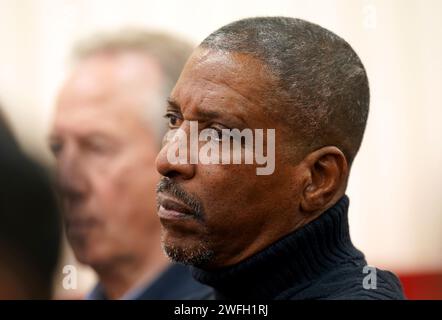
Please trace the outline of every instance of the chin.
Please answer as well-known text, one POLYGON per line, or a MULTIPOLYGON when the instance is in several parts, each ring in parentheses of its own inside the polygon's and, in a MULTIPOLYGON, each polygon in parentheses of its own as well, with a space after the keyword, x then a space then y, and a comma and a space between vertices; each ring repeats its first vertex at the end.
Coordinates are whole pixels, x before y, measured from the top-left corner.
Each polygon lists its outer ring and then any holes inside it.
POLYGON ((90 266, 96 264, 96 259, 92 253, 87 250, 80 248, 72 247, 76 259, 79 263, 90 266))
POLYGON ((171 233, 166 230, 163 231, 162 241, 163 249, 166 255, 174 262, 201 267, 210 264, 214 256, 214 252, 211 249, 208 241, 200 239, 180 237, 174 237, 171 233))
POLYGON ((109 252, 106 252, 105 248, 101 247, 95 243, 95 244, 88 241, 74 241, 70 241, 73 252, 75 256, 76 260, 82 264, 89 266, 95 269, 101 266, 106 266, 111 259, 110 258, 109 252))

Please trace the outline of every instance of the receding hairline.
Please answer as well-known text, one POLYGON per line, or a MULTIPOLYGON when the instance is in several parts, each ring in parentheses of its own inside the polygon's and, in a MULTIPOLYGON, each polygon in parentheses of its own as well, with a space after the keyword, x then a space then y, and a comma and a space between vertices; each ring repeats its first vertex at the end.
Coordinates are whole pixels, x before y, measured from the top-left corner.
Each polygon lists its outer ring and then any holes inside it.
POLYGON ((96 33, 77 42, 72 51, 70 63, 73 68, 78 64, 90 57, 102 54, 113 54, 117 55, 122 53, 131 52, 142 54, 158 65, 162 83, 151 106, 147 107, 145 111, 146 117, 153 128, 160 146, 163 137, 167 130, 167 127, 164 122, 163 115, 167 97, 175 84, 185 63, 190 55, 194 47, 193 44, 186 39, 173 34, 161 31, 149 30, 137 28, 124 28, 116 31, 102 32, 96 33))
MULTIPOLYGON (((368 112, 369 100, 368 81, 364 67, 355 51, 346 41, 330 31, 316 24, 300 19, 285 17, 257 17, 239 20, 219 28, 203 40, 199 47, 208 49, 247 53, 259 59, 271 69, 274 75, 280 79, 279 84, 275 89, 280 98, 284 97, 288 104, 283 113, 291 113, 292 125, 305 123, 301 131, 310 138, 305 140, 313 147, 324 145, 339 145, 351 163, 359 148, 365 129, 368 112), (328 133, 336 131, 338 139, 334 142, 328 133), (319 138, 319 134, 324 135, 321 142, 319 138)), ((277 109, 274 105, 270 108, 277 109)))

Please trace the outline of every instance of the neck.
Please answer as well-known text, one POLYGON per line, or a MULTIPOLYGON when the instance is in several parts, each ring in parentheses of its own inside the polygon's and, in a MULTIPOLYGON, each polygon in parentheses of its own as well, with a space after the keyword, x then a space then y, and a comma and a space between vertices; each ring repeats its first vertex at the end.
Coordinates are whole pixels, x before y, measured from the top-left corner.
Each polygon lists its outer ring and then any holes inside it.
POLYGON ((111 263, 109 266, 95 268, 99 278, 100 284, 107 299, 113 300, 122 298, 126 294, 131 291, 144 286, 157 278, 159 274, 166 269, 170 262, 161 250, 161 244, 156 241, 151 241, 149 244, 150 249, 146 246, 142 252, 140 252, 138 256, 131 259, 123 259, 120 261, 111 263), (153 242, 156 246, 151 246, 153 242))
POLYGON ((350 239, 347 216, 347 212, 349 200, 345 195, 337 203, 314 220, 277 241, 263 250, 233 266, 214 270, 206 270, 193 267, 192 272, 196 280, 213 287, 217 298, 226 299, 230 298, 273 299, 278 297, 290 288, 301 288, 328 271, 334 269, 340 264, 349 259, 362 261, 364 257, 353 245, 350 239))

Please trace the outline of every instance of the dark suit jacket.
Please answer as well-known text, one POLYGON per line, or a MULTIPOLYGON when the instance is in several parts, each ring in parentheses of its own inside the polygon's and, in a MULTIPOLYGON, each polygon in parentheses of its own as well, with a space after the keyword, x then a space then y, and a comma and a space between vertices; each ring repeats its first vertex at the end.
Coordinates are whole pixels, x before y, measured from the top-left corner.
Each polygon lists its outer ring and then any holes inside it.
MULTIPOLYGON (((212 294, 212 288, 205 286, 194 280, 187 266, 180 264, 172 264, 155 280, 142 289, 132 292, 130 292, 121 299, 127 300, 196 300, 205 299, 212 294)), ((90 300, 106 300, 106 297, 100 284, 97 284, 93 290, 88 295, 86 298, 90 300)))

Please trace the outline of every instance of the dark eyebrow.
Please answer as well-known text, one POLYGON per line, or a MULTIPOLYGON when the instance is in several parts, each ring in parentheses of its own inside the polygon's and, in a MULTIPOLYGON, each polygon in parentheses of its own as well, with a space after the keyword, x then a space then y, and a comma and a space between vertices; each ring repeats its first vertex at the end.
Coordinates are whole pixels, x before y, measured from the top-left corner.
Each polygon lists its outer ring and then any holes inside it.
POLYGON ((171 98, 169 97, 167 100, 167 102, 168 106, 176 109, 181 110, 181 108, 178 102, 177 102, 171 98))
POLYGON ((197 116, 204 119, 209 119, 218 118, 222 115, 219 112, 206 110, 197 109, 195 112, 197 116))
POLYGON ((61 138, 57 135, 59 134, 53 133, 48 133, 50 134, 46 136, 46 140, 51 141, 51 140, 55 140, 61 138))
MULTIPOLYGON (((219 112, 206 110, 202 110, 198 108, 199 109, 195 110, 195 113, 198 117, 206 119, 215 118, 219 117, 221 115, 219 112)), ((177 109, 181 111, 181 107, 179 103, 171 98, 169 97, 167 100, 168 106, 172 108, 177 109)))
MULTIPOLYGON (((216 111, 210 110, 206 110, 199 108, 197 108, 194 112, 195 116, 199 118, 207 120, 212 119, 222 118, 222 116, 227 116, 223 113, 216 111)), ((172 108, 179 110, 182 114, 182 110, 180 105, 177 101, 170 97, 167 100, 168 105, 171 109, 172 108)), ((245 127, 247 124, 241 116, 235 116, 245 127)), ((234 120, 237 124, 239 124, 238 122, 234 120)), ((233 120, 230 116, 229 119, 233 120)))

